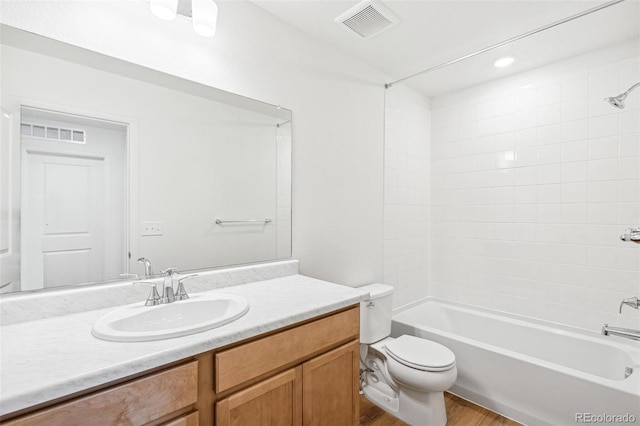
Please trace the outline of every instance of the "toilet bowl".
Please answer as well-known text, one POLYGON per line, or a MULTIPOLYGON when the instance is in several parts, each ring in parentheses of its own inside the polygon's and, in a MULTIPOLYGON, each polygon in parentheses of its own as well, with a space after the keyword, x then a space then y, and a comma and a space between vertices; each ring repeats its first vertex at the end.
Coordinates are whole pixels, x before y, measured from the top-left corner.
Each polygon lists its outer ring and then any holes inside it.
POLYGON ((392 378, 401 384, 416 390, 442 392, 450 388, 456 379, 455 356, 452 351, 440 344, 424 339, 404 334, 396 339, 388 338, 384 342, 387 358, 387 367, 392 378))
POLYGON ((392 287, 380 284, 374 284, 360 288, 369 292, 369 298, 361 303, 361 351, 363 386, 363 394, 374 404, 409 424, 423 426, 443 426, 447 423, 443 392, 453 385, 457 376, 457 371, 453 352, 441 344, 410 335, 403 335, 396 338, 389 337, 391 325, 391 301, 392 287))

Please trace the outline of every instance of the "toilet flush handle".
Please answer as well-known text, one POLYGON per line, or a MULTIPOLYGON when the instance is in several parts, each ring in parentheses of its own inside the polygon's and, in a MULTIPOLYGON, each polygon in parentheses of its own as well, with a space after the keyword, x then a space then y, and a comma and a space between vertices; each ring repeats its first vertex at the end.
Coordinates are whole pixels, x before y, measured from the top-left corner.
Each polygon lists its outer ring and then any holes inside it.
POLYGON ((375 305, 373 301, 369 301, 369 302, 366 306, 369 308, 375 307, 375 305))

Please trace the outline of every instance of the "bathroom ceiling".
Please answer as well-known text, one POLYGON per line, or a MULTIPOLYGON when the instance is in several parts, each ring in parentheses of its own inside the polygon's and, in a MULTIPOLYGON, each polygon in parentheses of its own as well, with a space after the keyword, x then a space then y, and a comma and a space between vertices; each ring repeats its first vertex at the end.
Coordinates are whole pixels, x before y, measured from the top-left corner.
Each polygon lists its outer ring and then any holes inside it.
MULTIPOLYGON (((259 6, 302 31, 359 59, 390 76, 393 80, 402 78, 432 66, 446 62, 605 3, 605 1, 543 1, 521 0, 517 1, 449 0, 387 0, 383 3, 400 18, 400 24, 374 37, 362 39, 340 27, 333 19, 359 3, 355 1, 300 0, 286 1, 255 0, 259 6)), ((453 66, 406 81, 408 85, 430 97, 488 81, 634 38, 640 37, 640 0, 629 0, 507 46, 453 66), (507 69, 498 70, 492 65, 496 58, 509 54, 516 58, 515 64, 507 69)))

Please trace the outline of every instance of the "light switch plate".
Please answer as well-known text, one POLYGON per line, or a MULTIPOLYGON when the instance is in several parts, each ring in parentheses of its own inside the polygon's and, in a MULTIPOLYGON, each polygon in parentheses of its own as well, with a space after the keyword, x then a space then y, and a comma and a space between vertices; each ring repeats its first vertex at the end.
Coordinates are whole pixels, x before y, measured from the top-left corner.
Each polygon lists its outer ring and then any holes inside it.
POLYGON ((163 222, 142 222, 141 225, 142 232, 141 233, 142 236, 159 236, 163 235, 162 229, 163 227, 163 222))

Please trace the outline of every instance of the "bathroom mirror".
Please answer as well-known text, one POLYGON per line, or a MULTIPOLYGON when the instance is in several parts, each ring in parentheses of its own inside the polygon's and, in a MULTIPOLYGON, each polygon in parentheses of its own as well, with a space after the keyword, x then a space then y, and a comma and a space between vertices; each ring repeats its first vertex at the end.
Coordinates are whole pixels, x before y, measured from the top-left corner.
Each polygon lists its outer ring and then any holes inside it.
POLYGON ((59 286, 109 281, 146 275, 140 258, 148 259, 155 274, 170 266, 185 271, 290 258, 291 247, 291 111, 2 25, 1 66, 2 101, 0 163, 0 284, 2 292, 46 289, 59 286))

